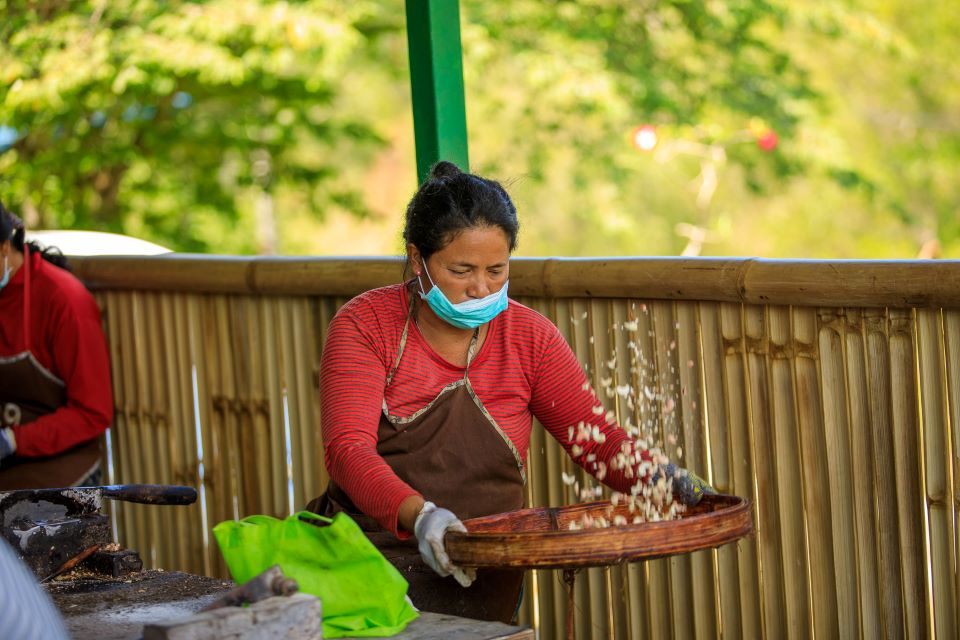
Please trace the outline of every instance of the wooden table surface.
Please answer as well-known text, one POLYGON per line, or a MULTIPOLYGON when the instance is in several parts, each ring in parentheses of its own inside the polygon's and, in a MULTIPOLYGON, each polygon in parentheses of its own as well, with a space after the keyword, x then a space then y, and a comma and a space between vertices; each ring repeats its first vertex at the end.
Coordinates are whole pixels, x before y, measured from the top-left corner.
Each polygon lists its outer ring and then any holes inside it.
MULTIPOLYGON (((68 631, 73 638, 103 640, 141 639, 144 625, 188 617, 235 585, 231 582, 176 572, 145 571, 122 578, 109 580, 66 580, 50 582, 47 589, 63 617, 68 631)), ((534 640, 533 629, 494 622, 487 622, 422 611, 420 616, 408 625, 404 631, 391 638, 399 640, 534 640)))
POLYGON ((535 640, 532 628, 509 625, 497 622, 488 622, 429 612, 420 612, 420 616, 409 624, 405 630, 399 634, 391 636, 391 640, 535 640))

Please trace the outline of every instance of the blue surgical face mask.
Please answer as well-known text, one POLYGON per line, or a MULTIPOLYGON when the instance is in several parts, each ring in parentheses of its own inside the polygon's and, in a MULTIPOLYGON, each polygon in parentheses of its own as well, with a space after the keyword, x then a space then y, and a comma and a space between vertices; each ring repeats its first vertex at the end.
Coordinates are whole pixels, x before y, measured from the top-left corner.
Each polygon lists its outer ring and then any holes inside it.
POLYGON ((436 315, 451 325, 465 329, 473 329, 492 320, 508 306, 508 282, 498 291, 482 298, 468 300, 461 303, 453 304, 433 281, 424 263, 424 271, 433 286, 429 293, 424 294, 421 281, 419 296, 425 300, 436 315))
POLYGON ((8 258, 4 255, 4 267, 2 276, 0 276, 0 290, 2 290, 9 282, 12 270, 9 266, 8 258))

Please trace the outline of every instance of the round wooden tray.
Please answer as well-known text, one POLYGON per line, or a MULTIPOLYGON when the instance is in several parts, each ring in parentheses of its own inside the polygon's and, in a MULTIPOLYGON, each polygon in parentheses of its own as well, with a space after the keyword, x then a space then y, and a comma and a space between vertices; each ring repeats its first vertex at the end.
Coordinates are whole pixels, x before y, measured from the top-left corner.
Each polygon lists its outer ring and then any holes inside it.
POLYGON ((695 507, 691 508, 678 520, 570 531, 570 521, 579 521, 584 514, 605 517, 609 522, 618 513, 629 520, 633 518, 625 504, 613 507, 609 501, 595 502, 555 508, 532 508, 471 519, 464 522, 469 533, 447 532, 444 545, 454 564, 470 567, 552 568, 577 568, 608 565, 667 556, 720 546, 737 540, 753 532, 751 506, 749 500, 729 495, 708 495, 695 507))

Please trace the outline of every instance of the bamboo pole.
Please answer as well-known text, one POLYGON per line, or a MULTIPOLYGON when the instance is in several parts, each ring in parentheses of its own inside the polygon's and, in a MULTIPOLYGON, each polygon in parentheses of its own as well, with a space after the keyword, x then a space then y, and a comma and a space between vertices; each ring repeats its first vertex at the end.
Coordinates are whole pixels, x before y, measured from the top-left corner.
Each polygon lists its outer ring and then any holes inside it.
POLYGON ((269 463, 269 453, 266 435, 259 427, 258 406, 265 401, 262 395, 258 396, 255 382, 256 372, 261 365, 260 304, 249 295, 232 299, 230 320, 232 332, 238 343, 236 352, 229 355, 235 369, 237 430, 230 442, 231 454, 238 462, 237 468, 239 485, 242 489, 239 502, 240 517, 266 513, 263 492, 267 490, 263 476, 269 463))
POLYGON ((283 331, 281 320, 283 300, 279 298, 273 298, 265 305, 260 305, 263 316, 263 339, 260 343, 263 353, 263 360, 259 374, 263 376, 263 391, 267 401, 266 406, 258 412, 263 420, 263 427, 268 439, 269 462, 266 468, 269 512, 278 517, 289 515, 287 492, 287 460, 283 408, 284 386, 280 374, 286 369, 280 343, 283 331))
MULTIPOLYGON (((652 307, 644 301, 630 302, 630 312, 637 323, 637 332, 629 336, 636 347, 631 352, 631 364, 634 374, 631 385, 638 391, 634 409, 633 419, 642 436, 652 446, 662 437, 658 434, 660 407, 658 400, 649 401, 651 394, 656 394, 658 387, 656 364, 656 345, 652 307)), ((658 588, 652 582, 652 564, 648 562, 632 564, 628 578, 632 605, 631 631, 634 637, 643 638, 656 637, 653 591, 658 588)))
MULTIPOLYGON (((657 302, 653 306, 656 351, 655 359, 659 392, 661 396, 659 421, 661 429, 660 438, 665 454, 676 460, 678 446, 682 454, 685 444, 683 422, 684 418, 683 385, 680 377, 679 348, 679 326, 674 303, 657 302)), ((693 589, 691 557, 684 555, 672 557, 662 563, 666 566, 670 586, 669 595, 672 636, 680 638, 694 638, 696 631, 694 617, 689 606, 693 589)), ((688 341, 694 336, 695 323, 688 341)), ((683 465, 684 461, 678 459, 678 463, 683 465)))
MULTIPOLYGON (((111 364, 111 380, 115 412, 111 433, 114 475, 111 481, 118 482, 120 478, 126 477, 132 464, 130 457, 130 448, 127 443, 128 426, 123 381, 124 377, 122 363, 121 330, 119 302, 120 294, 113 292, 103 292, 100 302, 104 317, 111 364)), ((132 511, 119 501, 115 501, 111 506, 119 530, 114 532, 114 536, 123 544, 128 546, 135 529, 132 511)))
MULTIPOLYGON (((514 258, 511 262, 511 291, 515 296, 651 298, 677 300, 704 300, 758 304, 792 304, 816 306, 960 306, 960 261, 858 261, 774 260, 754 258, 514 258)), ((402 258, 250 258, 181 254, 163 256, 78 258, 73 261, 78 275, 91 288, 117 288, 282 295, 355 295, 365 290, 401 281, 402 258)))
POLYGON ((769 637, 782 634, 786 628, 783 615, 786 608, 783 582, 781 526, 776 491, 776 461, 771 422, 772 410, 770 398, 768 363, 769 355, 769 336, 764 307, 746 306, 743 312, 743 319, 747 353, 748 432, 752 447, 756 493, 755 509, 759 523, 757 534, 759 546, 761 601, 761 612, 765 634, 769 637))
MULTIPOLYGON (((294 512, 303 502, 296 499, 297 486, 300 482, 299 471, 300 448, 299 429, 301 423, 297 382, 297 348, 293 325, 296 312, 296 299, 286 296, 275 300, 276 346, 276 369, 279 374, 277 382, 281 402, 280 407, 279 442, 275 442, 277 449, 275 456, 281 457, 280 468, 283 472, 282 484, 279 488, 282 492, 280 504, 285 507, 283 514, 288 515, 294 512)), ((275 482, 281 478, 274 477, 275 482)))
MULTIPOLYGON (((165 357, 172 353, 167 341, 170 337, 162 315, 162 299, 170 294, 152 292, 144 294, 147 346, 147 356, 142 363, 146 370, 145 386, 150 397, 149 411, 156 431, 160 436, 167 435, 165 443, 169 449, 169 458, 165 481, 174 484, 184 484, 183 471, 185 464, 183 457, 182 425, 171 413, 172 399, 177 393, 176 385, 170 385, 166 375, 165 357)), ((188 551, 185 547, 191 528, 184 508, 169 512, 168 529, 164 534, 170 539, 172 555, 165 561, 165 567, 179 569, 184 568, 188 561, 188 551)))
MULTIPOLYGON (((947 403, 949 407, 948 417, 950 428, 948 436, 948 458, 951 462, 947 469, 950 474, 950 503, 953 508, 953 548, 954 566, 958 568, 953 583, 954 594, 960 594, 960 311, 943 311, 943 316, 945 349, 946 357, 947 403)), ((960 629, 960 605, 955 610, 954 628, 960 629)))
MULTIPOLYGON (((650 346, 651 350, 647 360, 653 368, 650 385, 656 395, 655 404, 651 407, 654 443, 665 443, 668 434, 666 421, 664 419, 665 394, 673 393, 668 376, 669 345, 673 331, 672 307, 668 302, 647 303, 649 311, 651 337, 650 346)), ((647 572, 646 584, 651 636, 656 637, 678 636, 681 632, 674 626, 677 621, 673 601, 672 579, 669 559, 645 561, 647 572)))
POLYGON ((805 515, 802 486, 803 466, 796 414, 796 401, 792 361, 799 357, 810 357, 809 353, 800 354, 793 338, 791 323, 791 311, 789 307, 771 306, 768 311, 770 346, 769 380, 771 395, 774 457, 776 461, 776 474, 775 485, 781 525, 782 553, 781 557, 785 605, 784 622, 787 635, 794 638, 805 638, 811 635, 811 615, 812 603, 809 581, 809 551, 805 534, 805 515))
MULTIPOLYGON (((960 594, 960 312, 944 310, 944 324, 948 413, 949 426, 948 443, 948 458, 952 463, 947 467, 952 479, 949 484, 950 496, 949 504, 952 505, 953 541, 954 566, 959 567, 954 577, 954 594, 960 594)), ((960 606, 956 606, 955 613, 954 628, 960 629, 960 606)))
POLYGON ((176 429, 181 433, 183 469, 176 481, 197 487, 199 496, 196 504, 183 508, 186 515, 186 521, 180 534, 186 556, 181 569, 211 575, 212 567, 203 543, 204 531, 204 494, 200 476, 193 394, 192 370, 189 347, 192 328, 188 322, 187 309, 180 296, 172 294, 160 294, 158 314, 161 318, 161 331, 164 339, 162 375, 166 382, 168 393, 166 413, 176 429))
MULTIPOLYGON (((197 420, 203 457, 204 472, 201 486, 203 502, 201 516, 207 525, 202 533, 204 542, 204 565, 208 575, 225 577, 229 574, 219 549, 210 540, 210 529, 221 521, 236 518, 236 486, 231 484, 232 475, 226 445, 226 433, 231 418, 223 384, 231 379, 222 373, 221 360, 222 344, 230 342, 226 331, 227 302, 224 296, 201 297, 190 295, 185 297, 177 306, 186 317, 187 352, 179 357, 191 367, 191 378, 195 369, 197 402, 191 404, 197 420)), ((195 390, 191 381, 191 394, 195 390)))
POLYGON ((216 321, 205 326, 204 343, 211 359, 208 364, 218 364, 208 368, 207 384, 212 404, 211 442, 210 453, 211 478, 213 482, 212 503, 218 508, 213 524, 223 520, 240 518, 247 515, 245 502, 246 496, 242 480, 245 472, 239 452, 245 448, 237 441, 243 436, 248 437, 249 431, 243 423, 242 400, 239 393, 239 382, 240 370, 235 358, 244 358, 247 354, 241 343, 241 333, 233 330, 236 325, 232 320, 237 301, 227 296, 219 296, 213 301, 211 314, 216 321))
MULTIPOLYGON (((607 586, 607 599, 610 610, 610 626, 614 631, 612 638, 629 638, 631 623, 629 600, 629 570, 627 565, 611 566, 606 570, 607 586)), ((610 327, 608 327, 612 352, 616 357, 616 365, 612 372, 612 386, 629 381, 629 358, 628 337, 623 329, 624 323, 628 319, 627 300, 609 300, 610 327)), ((626 408, 618 394, 612 398, 617 424, 623 426, 626 408)), ((604 498, 609 497, 610 493, 605 487, 604 498)))
POLYGON ((296 300, 292 319, 293 327, 294 359, 295 393, 290 405, 296 407, 297 419, 290 437, 296 452, 293 456, 294 498, 294 509, 300 510, 315 496, 319 495, 326 483, 322 458, 318 417, 318 388, 314 381, 314 373, 319 371, 319 352, 312 328, 318 325, 313 299, 296 300))
POLYGON ((882 603, 882 638, 895 638, 904 636, 903 586, 900 568, 900 528, 891 524, 899 521, 897 504, 896 463, 893 442, 893 426, 891 390, 892 370, 887 312, 883 310, 864 311, 868 376, 869 418, 872 429, 873 453, 876 521, 881 524, 877 532, 877 564, 880 569, 880 583, 882 603))
MULTIPOLYGON (((191 344, 191 353, 198 353, 202 348, 204 355, 196 359, 199 386, 206 391, 201 393, 200 411, 204 437, 203 441, 210 491, 207 498, 211 516, 207 526, 212 527, 222 521, 241 518, 247 514, 244 504, 246 494, 242 481, 246 474, 240 454, 242 447, 239 443, 240 435, 248 433, 243 428, 243 406, 238 391, 237 379, 240 373, 236 359, 245 357, 245 353, 238 353, 242 348, 242 335, 233 319, 238 301, 232 296, 219 295, 214 297, 192 298, 204 303, 197 309, 204 317, 202 333, 192 338, 199 344, 191 344)), ((211 557, 217 576, 229 575, 218 549, 211 557)))
MULTIPOLYGON (((589 349, 593 388, 608 410, 613 409, 610 398, 607 398, 602 388, 601 380, 612 373, 606 362, 614 355, 610 337, 611 322, 609 300, 594 300, 589 302, 589 323, 591 337, 589 341, 589 349)), ((581 574, 578 580, 585 589, 584 608, 589 607, 589 615, 579 615, 583 619, 577 622, 585 628, 583 632, 602 637, 611 637, 614 632, 610 613, 611 609, 608 597, 609 574, 606 568, 591 568, 581 574)), ((599 487, 600 483, 590 474, 584 471, 580 473, 582 487, 599 487)), ((582 502, 581 498, 577 496, 573 501, 582 502)))
POLYGON ((852 463, 850 451, 850 427, 848 422, 844 343, 844 317, 840 310, 821 309, 818 335, 821 370, 820 378, 824 417, 823 423, 826 446, 827 478, 829 482, 831 535, 833 545, 835 580, 837 596, 837 617, 841 637, 852 638, 861 636, 858 583, 857 546, 854 538, 855 528, 853 496, 851 490, 853 479, 851 475, 852 463))
MULTIPOLYGON (((119 305, 120 313, 119 335, 121 343, 121 363, 123 404, 127 421, 126 426, 131 466, 128 470, 129 475, 125 477, 124 482, 150 482, 153 468, 152 447, 148 445, 147 433, 144 428, 138 395, 137 368, 135 364, 137 351, 134 324, 136 320, 136 295, 129 295, 122 298, 119 305)), ((139 551, 146 567, 153 568, 157 567, 157 540, 148 533, 153 529, 148 509, 141 505, 129 505, 134 515, 133 542, 130 546, 139 551)))
POLYGON ((848 323, 845 346, 851 457, 850 477, 854 501, 854 534, 858 573, 859 617, 863 638, 881 638, 883 633, 881 587, 877 556, 879 524, 875 516, 876 493, 874 484, 875 468, 870 418, 865 345, 865 325, 861 310, 847 310, 848 323))
MULTIPOLYGON (((720 305, 713 303, 699 303, 700 338, 703 356, 701 364, 704 383, 700 401, 704 408, 704 419, 708 433, 710 478, 715 488, 722 493, 732 493, 731 454, 729 448, 729 431, 727 414, 724 366, 725 357, 720 326, 720 305)), ((737 560, 739 545, 726 545, 714 552, 714 570, 717 574, 715 604, 719 620, 719 630, 722 637, 742 637, 737 560)))
POLYGON ((952 467, 947 400, 945 351, 942 316, 940 310, 917 310, 917 346, 919 357, 924 461, 929 549, 925 564, 928 582, 934 591, 928 595, 933 607, 933 627, 938 637, 947 637, 958 629, 954 625, 957 615, 957 593, 955 589, 955 575, 957 571, 955 552, 956 534, 949 467, 952 467))
POLYGON ((817 325, 815 310, 807 308, 794 308, 792 323, 796 348, 814 356, 794 359, 797 405, 797 415, 803 464, 803 491, 807 522, 811 590, 813 597, 813 621, 815 637, 836 637, 839 632, 839 615, 837 609, 837 590, 832 535, 830 489, 827 444, 825 440, 821 399, 819 392, 819 368, 816 361, 817 325))
POLYGON ((927 636, 926 593, 924 582, 925 551, 922 477, 919 450, 922 444, 918 411, 914 337, 914 319, 910 310, 890 310, 891 389, 898 520, 900 535, 900 552, 906 634, 906 638, 921 638, 927 636))
MULTIPOLYGON (((676 303, 676 316, 679 327, 677 358, 680 383, 680 398, 678 402, 683 417, 682 434, 683 455, 679 458, 708 482, 712 482, 710 471, 707 423, 704 418, 703 383, 700 366, 695 366, 703 360, 700 342, 700 323, 698 315, 698 306, 694 303, 676 303)), ((706 551, 693 554, 690 558, 693 602, 694 638, 720 637, 720 625, 716 590, 717 576, 714 565, 715 551, 706 551)))
MULTIPOLYGON (((741 305, 723 304, 720 308, 720 326, 725 356, 725 387, 726 391, 731 478, 731 492, 736 495, 747 496, 756 504, 757 499, 753 477, 754 463, 749 435, 746 366, 746 348, 741 305)), ((739 596, 740 637, 761 637, 763 632, 759 578, 758 536, 751 540, 738 541, 737 571, 739 596)), ((759 531, 758 511, 754 509, 755 528, 759 531)))
POLYGON ((195 296, 190 299, 182 295, 168 297, 167 305, 176 320, 177 338, 174 363, 170 365, 173 375, 177 376, 179 384, 180 403, 176 410, 187 432, 185 436, 185 455, 190 464, 185 474, 188 483, 198 488, 198 501, 192 508, 192 518, 196 528, 190 532, 191 564, 194 570, 208 576, 223 575, 216 570, 219 553, 209 542, 211 522, 211 512, 206 470, 202 465, 205 439, 210 430, 209 397, 206 392, 206 363, 197 343, 203 335, 203 323, 197 316, 196 310, 200 305, 195 296))
MULTIPOLYGON (((589 300, 571 300, 571 306, 575 323, 571 329, 571 345, 591 384, 596 385, 593 375, 595 370, 592 341, 592 309, 589 300)), ((587 575, 579 571, 574 587, 573 605, 575 609, 574 617, 575 631, 578 637, 589 637, 584 635, 588 630, 590 610, 589 603, 584 604, 587 575)), ((554 598, 557 614, 554 621, 554 626, 561 631, 565 630, 569 604, 561 572, 553 570, 554 598)), ((556 466, 548 470, 554 483, 561 473, 566 472, 577 477, 577 486, 584 486, 585 474, 575 466, 569 457, 558 451, 555 458, 556 466)), ((573 504, 580 501, 575 492, 574 487, 563 485, 558 488, 563 496, 562 505, 573 504)))
MULTIPOLYGON (((156 294, 148 292, 135 296, 140 300, 140 314, 135 320, 137 347, 137 353, 145 354, 146 358, 137 358, 138 386, 140 411, 144 416, 144 423, 157 466, 152 481, 161 484, 173 484, 176 461, 175 456, 178 444, 161 409, 166 392, 161 379, 154 376, 151 365, 160 362, 160 346, 162 337, 158 321, 158 312, 155 304, 156 294)), ((177 527, 178 513, 163 513, 161 509, 151 508, 150 512, 158 527, 154 529, 160 541, 157 567, 175 568, 180 566, 179 546, 182 539, 177 527)))
POLYGON ((271 504, 271 447, 269 427, 266 416, 269 399, 264 384, 264 342, 273 337, 264 334, 263 327, 264 304, 249 295, 238 300, 238 313, 231 320, 245 323, 240 333, 242 344, 242 357, 238 358, 237 386, 239 407, 241 412, 238 458, 242 461, 244 498, 241 502, 242 516, 257 514, 276 515, 271 504))

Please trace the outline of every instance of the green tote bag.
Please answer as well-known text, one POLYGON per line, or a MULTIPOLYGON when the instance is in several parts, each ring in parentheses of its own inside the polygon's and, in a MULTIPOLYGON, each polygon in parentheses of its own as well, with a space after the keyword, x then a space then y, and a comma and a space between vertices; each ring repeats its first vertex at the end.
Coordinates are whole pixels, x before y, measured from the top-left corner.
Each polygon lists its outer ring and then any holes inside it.
POLYGON ((297 580, 302 592, 317 596, 321 600, 324 638, 351 636, 388 636, 398 633, 419 614, 405 598, 409 584, 367 538, 353 520, 346 513, 339 513, 332 519, 303 511, 282 520, 263 515, 254 515, 239 521, 225 521, 215 526, 213 532, 233 578, 238 583, 245 582, 277 563, 286 575, 297 580), (320 527, 307 521, 318 522, 320 527))

